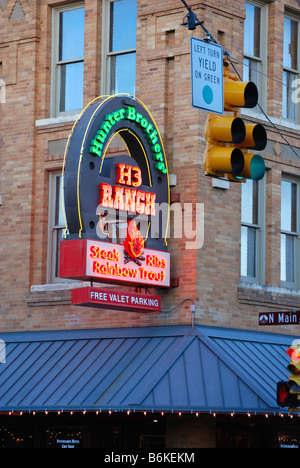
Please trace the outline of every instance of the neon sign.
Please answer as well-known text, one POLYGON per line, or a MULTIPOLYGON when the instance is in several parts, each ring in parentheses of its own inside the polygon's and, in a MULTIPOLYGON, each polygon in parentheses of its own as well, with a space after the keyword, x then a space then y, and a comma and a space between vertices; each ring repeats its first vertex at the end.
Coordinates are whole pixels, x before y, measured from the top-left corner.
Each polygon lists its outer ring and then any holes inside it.
MULTIPOLYGON (((118 95, 104 98, 100 97, 91 102, 84 110, 75 123, 66 147, 63 171, 63 187, 65 207, 65 223, 68 240, 81 238, 90 239, 98 239, 97 228, 99 217, 97 211, 98 204, 104 208, 125 211, 132 217, 140 215, 148 216, 149 223, 160 224, 155 206, 170 205, 169 179, 165 154, 159 131, 151 114, 142 102, 126 95, 118 95), (111 141, 116 136, 120 137, 128 151, 129 156, 107 157, 107 150, 111 141)), ((168 230, 169 212, 154 240, 148 236, 147 247, 166 251, 166 239, 168 230)))
POLYGON ((63 179, 67 238, 60 243, 60 277, 108 283, 160 287, 170 287, 170 255, 167 251, 166 239, 168 226, 170 192, 166 158, 157 126, 147 108, 138 100, 126 95, 118 95, 103 99, 98 98, 91 102, 76 121, 68 141, 64 161, 63 179), (122 139, 128 151, 127 155, 112 157, 106 155, 109 144, 116 134, 122 139), (121 224, 126 227, 126 236, 113 238, 107 226, 116 231, 121 224), (161 222, 157 208, 161 204, 168 207, 167 221, 161 222), (155 223, 156 230, 154 238, 149 235, 151 223, 155 223), (147 228, 147 234, 141 232, 141 225, 147 228), (112 211, 117 217, 112 220, 112 211))
MULTIPOLYGON (((103 207, 112 208, 116 210, 124 210, 132 213, 149 215, 154 216, 155 214, 155 205, 156 195, 157 194, 140 190, 131 189, 127 187, 113 186, 107 183, 99 183, 100 192, 99 205, 103 207)), ((120 164, 116 164, 117 172, 117 176, 116 183, 123 184, 129 186, 139 187, 142 183, 141 170, 137 167, 132 167, 132 166, 119 163, 120 164)))
POLYGON ((105 116, 105 120, 101 123, 100 128, 92 140, 89 150, 91 154, 101 157, 106 139, 109 133, 116 123, 117 123, 124 119, 135 122, 144 132, 152 146, 151 149, 153 159, 156 161, 155 168, 162 173, 167 173, 167 169, 164 160, 163 150, 158 140, 158 133, 151 122, 150 124, 147 119, 140 113, 136 111, 135 107, 127 106, 117 110, 105 116))
POLYGON ((71 240, 67 242, 61 242, 60 263, 60 277, 65 278, 72 278, 84 281, 100 281, 114 283, 122 283, 138 285, 149 285, 155 287, 170 287, 170 253, 155 251, 150 249, 142 248, 130 257, 130 262, 124 252, 124 245, 118 244, 109 244, 105 242, 88 240, 71 240))

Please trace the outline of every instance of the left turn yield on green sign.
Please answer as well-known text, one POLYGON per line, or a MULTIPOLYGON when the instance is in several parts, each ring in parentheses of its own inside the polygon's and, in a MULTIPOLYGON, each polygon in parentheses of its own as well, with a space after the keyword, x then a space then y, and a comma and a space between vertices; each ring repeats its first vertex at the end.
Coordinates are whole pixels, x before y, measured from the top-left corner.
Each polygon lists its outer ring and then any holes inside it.
POLYGON ((192 106, 210 112, 222 115, 224 111, 223 94, 223 48, 219 45, 201 40, 197 38, 191 37, 191 74, 192 96, 192 106))

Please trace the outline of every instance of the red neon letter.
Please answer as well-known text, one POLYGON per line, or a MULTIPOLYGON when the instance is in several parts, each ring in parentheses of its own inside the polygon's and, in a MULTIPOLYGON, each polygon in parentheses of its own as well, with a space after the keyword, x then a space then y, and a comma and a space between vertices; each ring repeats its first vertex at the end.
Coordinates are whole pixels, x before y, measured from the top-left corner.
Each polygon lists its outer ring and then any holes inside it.
POLYGON ((123 187, 114 186, 114 208, 118 210, 122 210, 124 209, 123 194, 123 187))
POLYGON ((136 198, 136 212, 139 214, 143 214, 145 210, 145 205, 141 200, 145 201, 145 192, 141 191, 137 191, 136 198))
POLYGON ((148 192, 146 192, 146 197, 145 210, 145 214, 148 215, 155 215, 155 203, 156 195, 148 192))
POLYGON ((141 185, 142 183, 141 171, 139 167, 132 167, 132 186, 137 187, 141 185))
POLYGON ((128 188, 124 188, 125 201, 124 208, 126 211, 135 212, 135 206, 136 190, 128 188))
POLYGON ((116 165, 117 169, 117 178, 116 183, 122 184, 131 185, 131 166, 122 164, 118 164, 116 165))
POLYGON ((116 165, 117 169, 117 176, 116 183, 122 184, 125 185, 131 185, 135 187, 141 186, 142 182, 141 171, 139 167, 134 167, 120 163, 116 165))
POLYGON ((99 185, 100 191, 100 195, 99 204, 103 206, 113 208, 113 200, 111 196, 112 194, 112 189, 111 185, 103 183, 102 183, 100 184, 99 185))

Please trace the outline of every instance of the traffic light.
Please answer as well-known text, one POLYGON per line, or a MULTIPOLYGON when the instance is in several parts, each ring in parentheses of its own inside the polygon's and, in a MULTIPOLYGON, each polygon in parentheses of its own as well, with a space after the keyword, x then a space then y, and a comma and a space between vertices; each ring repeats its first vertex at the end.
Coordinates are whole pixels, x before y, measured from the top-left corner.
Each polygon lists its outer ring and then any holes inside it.
POLYGON ((256 106, 258 99, 258 93, 256 85, 252 82, 241 82, 235 75, 229 74, 228 67, 228 62, 225 58, 224 65, 223 83, 224 105, 224 111, 229 112, 234 115, 226 116, 220 116, 210 113, 207 118, 205 126, 205 138, 207 143, 204 155, 203 167, 206 174, 215 177, 224 177, 232 181, 241 182, 245 179, 259 180, 262 179, 265 173, 265 164, 263 158, 259 154, 252 152, 248 152, 248 150, 262 150, 266 147, 267 139, 265 128, 260 124, 256 124, 246 125, 242 119, 238 116, 238 108, 242 107, 247 108, 252 108, 256 106))
POLYGON ((282 407, 296 408, 300 406, 300 342, 295 341, 293 345, 287 350, 287 353, 290 357, 290 362, 287 368, 290 372, 289 381, 281 381, 277 383, 277 404, 282 407))
POLYGON ((296 344, 298 345, 292 345, 287 351, 287 353, 290 357, 290 363, 287 367, 287 368, 290 372, 289 381, 290 392, 293 394, 299 394, 299 398, 300 396, 300 345, 296 344))
POLYGON ((296 394, 291 393, 290 390, 289 382, 285 381, 281 381, 277 383, 277 402, 278 406, 282 407, 295 408, 299 406, 299 401, 296 394))

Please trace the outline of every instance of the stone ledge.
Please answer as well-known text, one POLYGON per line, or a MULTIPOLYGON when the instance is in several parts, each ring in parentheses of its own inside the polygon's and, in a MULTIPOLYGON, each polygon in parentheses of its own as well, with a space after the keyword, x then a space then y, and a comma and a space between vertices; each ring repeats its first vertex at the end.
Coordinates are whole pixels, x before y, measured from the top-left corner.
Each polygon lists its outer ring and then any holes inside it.
POLYGON ((35 121, 36 128, 48 127, 55 126, 63 125, 68 124, 66 125, 72 124, 76 121, 80 114, 76 112, 76 114, 69 115, 56 117, 49 118, 37 120, 35 121))
MULTIPOLYGON (((90 286, 93 284, 91 282, 71 281, 64 283, 55 283, 49 284, 33 285, 30 287, 30 291, 27 295, 25 301, 28 307, 51 306, 72 305, 71 298, 71 290, 73 289, 90 286)), ((104 284, 96 282, 95 286, 109 288, 114 288, 114 286, 109 284, 102 285, 104 284)), ((122 289, 121 285, 118 289, 122 289)))
POLYGON ((58 290, 56 291, 46 291, 32 292, 27 296, 26 301, 28 307, 48 306, 63 305, 71 305, 71 294, 70 290, 58 290))
POLYGON ((240 282, 238 288, 238 299, 240 303, 263 306, 264 305, 267 307, 271 306, 282 310, 283 308, 294 309, 300 309, 300 291, 268 286, 264 286, 255 284, 245 283, 240 282))
POLYGON ((73 283, 69 283, 57 283, 51 284, 35 285, 31 286, 30 291, 26 299, 27 306, 30 307, 46 306, 65 305, 71 305, 71 289, 82 287, 90 283, 83 283, 79 282, 73 283))

